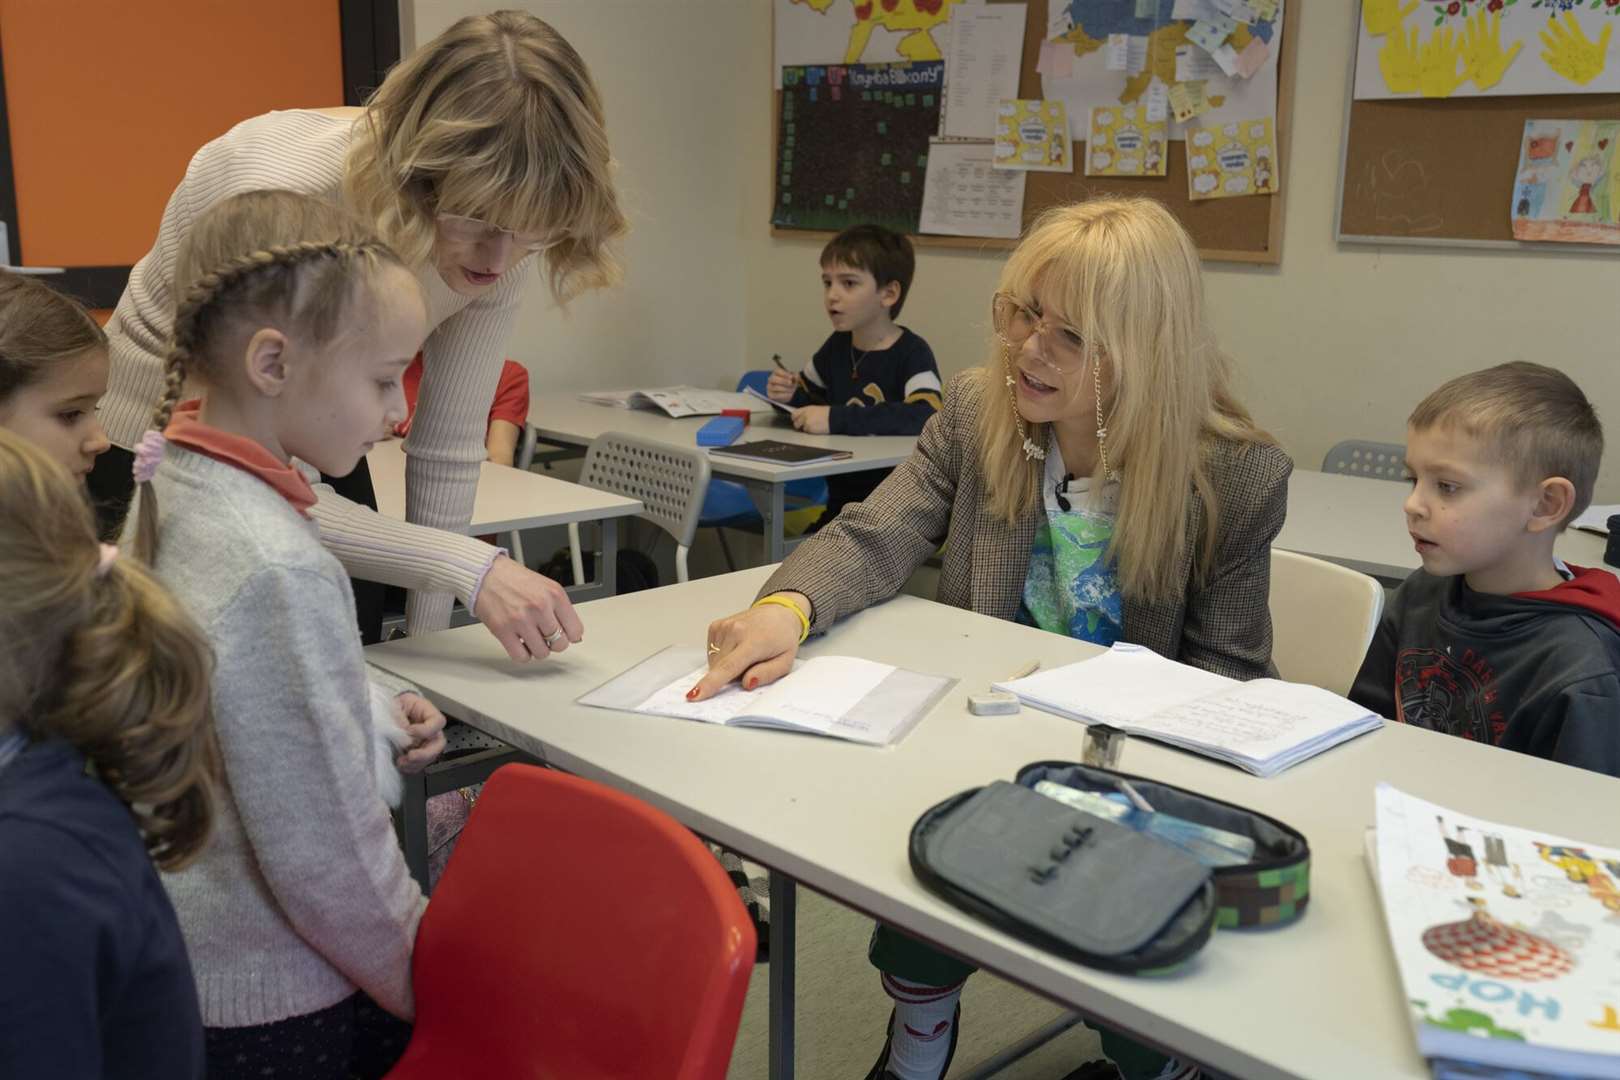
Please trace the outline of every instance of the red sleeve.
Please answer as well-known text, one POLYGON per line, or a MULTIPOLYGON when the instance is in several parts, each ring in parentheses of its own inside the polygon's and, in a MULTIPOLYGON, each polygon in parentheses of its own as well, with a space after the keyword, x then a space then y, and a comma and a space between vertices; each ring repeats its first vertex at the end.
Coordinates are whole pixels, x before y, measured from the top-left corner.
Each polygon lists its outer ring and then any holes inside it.
POLYGON ((422 353, 418 352, 402 375, 402 388, 405 396, 407 408, 407 418, 395 426, 394 434, 400 438, 407 435, 416 410, 423 363, 422 353))
POLYGON ((521 428, 526 422, 529 406, 529 374, 523 366, 511 360, 505 360, 496 393, 489 415, 490 421, 503 420, 521 428))

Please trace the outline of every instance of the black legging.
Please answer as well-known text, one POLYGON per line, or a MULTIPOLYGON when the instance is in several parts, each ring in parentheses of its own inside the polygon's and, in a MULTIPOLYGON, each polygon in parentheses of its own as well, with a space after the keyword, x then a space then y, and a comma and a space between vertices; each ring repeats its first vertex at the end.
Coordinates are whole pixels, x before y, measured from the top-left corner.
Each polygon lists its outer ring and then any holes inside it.
MULTIPOLYGON (((98 458, 85 482, 96 512, 98 530, 104 540, 114 540, 120 535, 132 501, 134 486, 132 471, 134 459, 132 452, 114 446, 98 458)), ((359 631, 364 644, 373 644, 381 640, 385 586, 371 581, 352 579, 359 631)), ((322 474, 322 479, 338 494, 360 505, 376 510, 376 500, 366 459, 362 457, 356 469, 346 477, 336 478, 322 474)))

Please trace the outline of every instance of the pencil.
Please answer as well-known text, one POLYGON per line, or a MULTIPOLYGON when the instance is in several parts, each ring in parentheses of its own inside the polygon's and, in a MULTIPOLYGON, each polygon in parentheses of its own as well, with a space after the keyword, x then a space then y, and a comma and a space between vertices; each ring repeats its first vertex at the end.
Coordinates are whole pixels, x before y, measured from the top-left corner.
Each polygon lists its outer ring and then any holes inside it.
POLYGON ((780 354, 772 354, 772 362, 777 368, 790 375, 795 374, 783 364, 780 354))

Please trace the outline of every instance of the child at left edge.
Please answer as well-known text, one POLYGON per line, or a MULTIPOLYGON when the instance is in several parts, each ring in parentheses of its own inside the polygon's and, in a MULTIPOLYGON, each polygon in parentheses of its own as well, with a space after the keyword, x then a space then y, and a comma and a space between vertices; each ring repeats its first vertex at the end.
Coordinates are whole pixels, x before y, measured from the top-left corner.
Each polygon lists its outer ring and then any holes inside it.
MULTIPOLYGON (((794 407, 793 426, 810 434, 877 435, 918 435, 941 405, 942 388, 937 364, 929 345, 916 333, 895 323, 911 288, 915 265, 913 247, 905 237, 875 225, 856 225, 841 232, 822 250, 820 262, 824 303, 834 331, 797 377, 781 369, 772 372, 766 390, 771 399, 794 407)), ((828 476, 828 509, 809 531, 830 523, 844 505, 866 499, 888 473, 885 469, 828 476)))
POLYGON ((1408 529, 1423 564, 1396 590, 1349 694, 1358 704, 1394 720, 1620 777, 1620 583, 1608 570, 1565 565, 1553 553, 1555 539, 1590 502, 1604 446, 1601 425, 1588 399, 1566 374, 1541 365, 1517 361, 1461 376, 1441 386, 1416 407, 1407 424, 1406 466, 1412 490, 1404 505, 1408 529))
MULTIPOLYGON (((488 461, 510 467, 515 465, 516 455, 529 410, 529 376, 525 367, 508 358, 504 363, 495 395, 489 414, 485 442, 488 461)), ((419 388, 423 373, 423 357, 420 351, 403 373, 402 382, 406 398, 407 418, 394 426, 393 433, 399 437, 407 436, 416 411, 419 388)))

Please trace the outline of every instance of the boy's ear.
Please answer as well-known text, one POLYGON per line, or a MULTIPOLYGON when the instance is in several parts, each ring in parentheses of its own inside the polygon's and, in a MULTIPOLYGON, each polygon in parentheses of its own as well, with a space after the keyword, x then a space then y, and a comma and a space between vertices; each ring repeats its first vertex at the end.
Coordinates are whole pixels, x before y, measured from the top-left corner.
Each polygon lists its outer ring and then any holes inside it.
POLYGON ((1532 533, 1559 528, 1571 516, 1576 496, 1573 483, 1565 477, 1557 476, 1542 480, 1538 486, 1538 495, 1528 527, 1532 533))
POLYGON ((899 280, 892 280, 878 287, 878 297, 880 302, 886 310, 891 309, 899 302, 902 292, 899 280))
POLYGON ((281 332, 271 328, 262 328, 253 334, 245 348, 242 361, 248 381, 259 393, 269 397, 278 397, 286 387, 288 377, 286 347, 288 341, 281 332))

